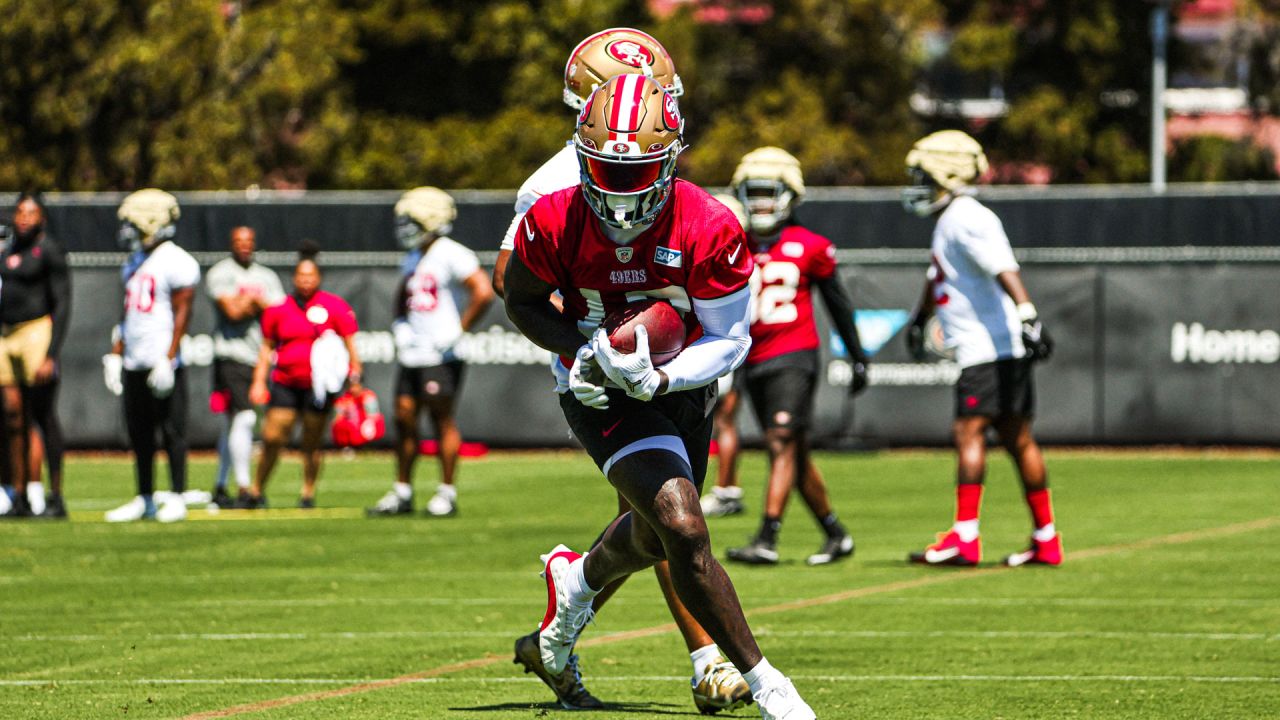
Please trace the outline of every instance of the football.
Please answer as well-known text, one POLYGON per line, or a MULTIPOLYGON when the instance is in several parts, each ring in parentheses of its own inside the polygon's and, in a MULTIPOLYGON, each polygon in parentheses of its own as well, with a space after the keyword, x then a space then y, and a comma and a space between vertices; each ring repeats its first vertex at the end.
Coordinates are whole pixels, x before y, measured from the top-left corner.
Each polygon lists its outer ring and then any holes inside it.
POLYGON ((606 331, 610 344, 617 350, 624 353, 635 352, 635 328, 645 326, 648 335, 651 360, 654 366, 661 366, 675 357, 684 348, 686 329, 680 313, 667 300, 649 299, 631 303, 610 313, 604 320, 601 326, 606 331))

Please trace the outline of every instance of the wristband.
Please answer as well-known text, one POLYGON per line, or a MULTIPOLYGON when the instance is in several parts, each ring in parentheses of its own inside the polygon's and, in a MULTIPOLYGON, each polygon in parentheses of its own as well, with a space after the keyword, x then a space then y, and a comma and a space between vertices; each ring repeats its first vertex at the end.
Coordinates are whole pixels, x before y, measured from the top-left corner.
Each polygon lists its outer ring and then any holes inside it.
POLYGON ((1020 303, 1015 307, 1020 320, 1024 322, 1032 321, 1038 317, 1038 313, 1036 308, 1032 302, 1029 301, 1020 303))

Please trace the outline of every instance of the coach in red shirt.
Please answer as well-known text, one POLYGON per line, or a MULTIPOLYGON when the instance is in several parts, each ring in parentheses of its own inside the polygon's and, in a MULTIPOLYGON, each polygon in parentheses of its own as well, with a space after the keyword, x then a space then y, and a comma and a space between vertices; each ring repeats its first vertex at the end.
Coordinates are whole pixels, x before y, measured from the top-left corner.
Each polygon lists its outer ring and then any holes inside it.
POLYGON ((345 377, 353 389, 358 390, 361 382, 361 365, 353 339, 358 327, 354 312, 347 302, 338 296, 321 290, 322 273, 315 259, 319 249, 309 243, 300 252, 293 279, 294 291, 281 303, 265 310, 261 318, 263 341, 249 397, 256 405, 268 405, 263 430, 263 452, 250 493, 237 507, 252 509, 265 507, 263 489, 296 422, 301 419, 304 482, 298 507, 311 509, 315 504, 315 488, 321 461, 320 447, 329 412, 345 377), (344 348, 349 359, 344 371, 340 360, 344 348))

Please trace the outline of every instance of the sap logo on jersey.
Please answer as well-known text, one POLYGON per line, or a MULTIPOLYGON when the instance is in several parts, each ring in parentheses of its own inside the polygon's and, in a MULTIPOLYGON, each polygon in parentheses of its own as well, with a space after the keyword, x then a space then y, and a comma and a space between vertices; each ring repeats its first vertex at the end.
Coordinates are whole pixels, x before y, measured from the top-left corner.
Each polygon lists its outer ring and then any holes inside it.
POLYGON ((1217 330, 1207 329, 1200 323, 1185 324, 1180 322, 1172 325, 1170 351, 1171 358, 1174 363, 1261 363, 1270 364, 1280 362, 1280 334, 1273 330, 1217 330))
POLYGON ((630 269, 626 270, 616 270, 610 272, 610 282, 615 285, 624 284, 642 284, 647 282, 647 272, 643 269, 630 269))
POLYGON ((674 268, 680 268, 682 265, 682 252, 674 250, 669 248, 658 246, 655 251, 654 262, 658 264, 674 268))

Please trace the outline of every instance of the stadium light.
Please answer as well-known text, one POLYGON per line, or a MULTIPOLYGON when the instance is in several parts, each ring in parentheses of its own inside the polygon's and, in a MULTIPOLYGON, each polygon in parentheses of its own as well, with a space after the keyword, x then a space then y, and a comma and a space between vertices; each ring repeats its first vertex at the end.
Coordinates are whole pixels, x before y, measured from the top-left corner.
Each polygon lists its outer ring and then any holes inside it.
POLYGON ((1151 13, 1150 26, 1153 54, 1152 69, 1151 118, 1151 143, 1150 147, 1151 163, 1150 185, 1156 193, 1164 193, 1166 186, 1166 163, 1165 92, 1167 81, 1167 51, 1170 7, 1175 0, 1147 0, 1153 4, 1151 13))

